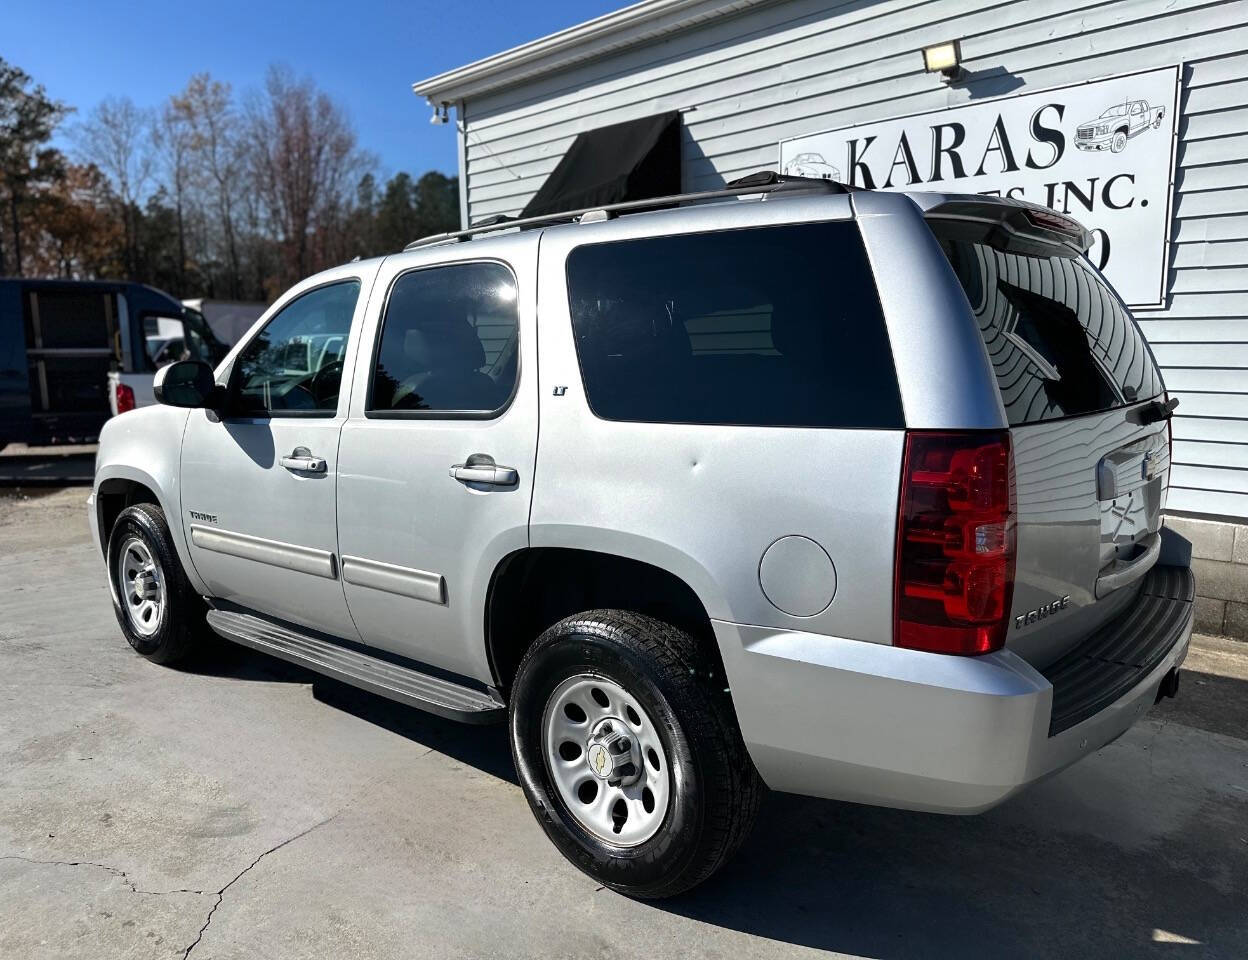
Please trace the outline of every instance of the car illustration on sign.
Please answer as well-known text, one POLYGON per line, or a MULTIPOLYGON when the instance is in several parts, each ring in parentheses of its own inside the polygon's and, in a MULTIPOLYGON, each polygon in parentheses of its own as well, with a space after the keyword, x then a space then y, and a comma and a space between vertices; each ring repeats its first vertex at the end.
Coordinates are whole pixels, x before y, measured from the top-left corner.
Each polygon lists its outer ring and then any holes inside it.
POLYGON ((1102 151, 1107 149, 1114 153, 1120 153, 1125 147, 1127 140, 1136 136, 1151 128, 1159 128, 1165 113, 1164 106, 1152 107, 1144 100, 1128 100, 1110 107, 1095 120, 1080 124, 1077 129, 1075 143, 1080 150, 1091 151, 1102 151))
POLYGON ((841 172, 837 167, 827 162, 821 154, 810 152, 797 154, 785 165, 783 171, 784 175, 815 178, 836 181, 841 181, 841 172))

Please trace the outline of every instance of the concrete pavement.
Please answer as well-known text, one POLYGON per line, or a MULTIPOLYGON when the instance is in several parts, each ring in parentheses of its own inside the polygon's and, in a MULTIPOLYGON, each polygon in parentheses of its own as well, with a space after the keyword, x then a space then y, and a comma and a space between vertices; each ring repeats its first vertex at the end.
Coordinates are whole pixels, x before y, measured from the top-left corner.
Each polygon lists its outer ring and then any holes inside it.
POLYGON ((88 544, 81 488, 20 499, 0 491, 0 958, 162 958, 775 957, 823 956, 920 957, 1248 956, 1248 646, 1203 640, 1193 647, 1179 700, 1159 707, 1118 742, 997 810, 976 818, 948 818, 771 795, 741 856, 697 892, 668 903, 639 904, 604 890, 566 864, 543 836, 513 779, 503 728, 464 728, 372 697, 231 646, 193 670, 162 669, 132 654, 114 622, 100 559, 88 544))

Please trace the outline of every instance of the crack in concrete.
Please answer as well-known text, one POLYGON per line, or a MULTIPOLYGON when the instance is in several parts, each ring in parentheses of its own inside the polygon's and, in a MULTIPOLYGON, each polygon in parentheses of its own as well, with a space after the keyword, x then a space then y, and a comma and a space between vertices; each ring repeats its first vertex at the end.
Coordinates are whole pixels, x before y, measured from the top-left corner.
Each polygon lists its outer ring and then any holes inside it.
POLYGON ((1162 717, 1149 742, 1147 749, 1149 773, 1152 777, 1156 777, 1155 766, 1155 749, 1157 741, 1168 725, 1169 721, 1169 717, 1162 717))
POLYGON ((28 863, 34 865, 76 867, 93 867, 104 871, 118 878, 134 893, 143 895, 162 896, 173 894, 192 894, 203 895, 204 891, 184 888, 165 891, 155 891, 138 888, 137 881, 129 879, 127 872, 111 866, 95 862, 81 861, 42 860, 16 855, 5 855, 0 857, 0 861, 10 860, 28 863))
POLYGON ((267 856, 304 837, 335 819, 342 811, 340 811, 264 851, 220 889, 215 894, 216 900, 210 909, 205 920, 193 942, 183 951, 182 960, 186 960, 195 948, 200 943, 216 912, 223 902, 224 894, 237 882, 267 856))

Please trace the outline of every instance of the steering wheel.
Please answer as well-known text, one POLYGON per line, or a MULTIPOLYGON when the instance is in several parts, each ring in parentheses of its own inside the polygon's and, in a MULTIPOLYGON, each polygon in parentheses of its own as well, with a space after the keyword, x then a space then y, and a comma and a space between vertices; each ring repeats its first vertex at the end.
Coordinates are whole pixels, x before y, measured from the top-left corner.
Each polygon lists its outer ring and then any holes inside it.
POLYGON ((309 383, 309 389, 319 405, 329 398, 328 394, 323 396, 322 392, 326 385, 324 380, 335 374, 337 375, 332 396, 337 396, 344 364, 343 360, 335 360, 319 368, 313 375, 309 383))

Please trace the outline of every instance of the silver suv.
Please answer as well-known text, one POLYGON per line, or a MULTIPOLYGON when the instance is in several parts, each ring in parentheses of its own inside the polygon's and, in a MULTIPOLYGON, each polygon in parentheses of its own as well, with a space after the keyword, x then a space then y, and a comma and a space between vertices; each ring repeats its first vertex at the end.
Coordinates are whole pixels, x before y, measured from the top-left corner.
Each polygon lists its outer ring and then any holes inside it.
POLYGON ((159 371, 155 406, 110 420, 101 440, 90 514, 123 632, 137 652, 162 664, 192 654, 209 627, 219 635, 416 707, 472 724, 506 719, 519 780, 537 819, 564 855, 600 883, 635 897, 671 896, 708 878, 746 838, 765 784, 773 790, 960 815, 984 810, 1117 738, 1160 696, 1173 693, 1191 631, 1194 585, 1186 560, 1162 540, 1172 406, 1148 346, 1122 301, 1084 257, 1089 235, 1076 222, 1040 207, 976 196, 884 193, 767 175, 716 192, 488 226, 418 242, 397 255, 347 264, 305 280, 279 299, 217 369, 186 361, 159 371))

